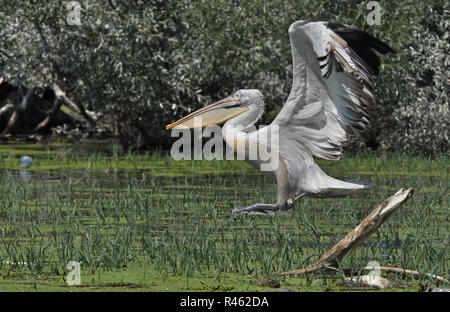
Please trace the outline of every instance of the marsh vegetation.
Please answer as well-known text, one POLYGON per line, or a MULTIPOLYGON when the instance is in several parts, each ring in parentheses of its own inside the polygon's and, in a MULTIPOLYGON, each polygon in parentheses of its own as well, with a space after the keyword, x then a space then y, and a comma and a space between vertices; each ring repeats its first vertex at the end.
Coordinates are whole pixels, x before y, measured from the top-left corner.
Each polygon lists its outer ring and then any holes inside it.
MULTIPOLYGON (((339 162, 318 161, 326 172, 338 179, 364 181, 373 186, 356 196, 332 199, 302 198, 293 210, 271 216, 232 215, 231 210, 235 207, 260 202, 274 202, 277 198, 275 185, 243 161, 174 161, 167 152, 154 152, 150 154, 122 153, 118 145, 93 142, 79 146, 66 144, 36 145, 9 144, 0 146, 0 290, 74 291, 66 286, 68 261, 81 262, 81 287, 74 290, 217 291, 262 291, 270 289, 269 285, 259 286, 258 281, 262 276, 278 280, 283 288, 305 291, 314 290, 347 290, 362 289, 343 286, 345 268, 355 268, 353 275, 364 274, 360 269, 372 261, 449 277, 449 210, 448 157, 427 158, 422 156, 390 155, 367 153, 355 156, 349 155, 339 162), (304 267, 312 263, 358 224, 377 205, 402 187, 414 187, 416 192, 411 200, 359 248, 345 258, 335 273, 318 273, 300 278, 278 277, 280 272, 304 267), (33 165, 28 169, 19 168, 19 157, 26 154, 33 158, 33 165)), ((415 291, 447 286, 425 276, 417 278, 399 275, 388 276, 400 287, 393 289, 415 291)))

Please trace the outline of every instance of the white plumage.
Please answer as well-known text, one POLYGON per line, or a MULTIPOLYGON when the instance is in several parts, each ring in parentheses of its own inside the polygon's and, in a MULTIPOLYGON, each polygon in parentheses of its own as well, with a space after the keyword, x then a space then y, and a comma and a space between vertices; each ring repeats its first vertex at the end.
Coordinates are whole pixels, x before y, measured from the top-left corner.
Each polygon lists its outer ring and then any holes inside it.
MULTIPOLYGON (((265 213, 271 211, 290 208, 299 197, 306 195, 324 197, 345 195, 367 187, 366 185, 340 181, 326 175, 314 161, 314 157, 332 160, 341 159, 343 146, 359 132, 364 131, 369 122, 369 112, 375 108, 373 77, 377 73, 380 62, 373 49, 381 53, 394 52, 389 46, 364 32, 336 23, 299 21, 292 24, 289 29, 293 63, 293 81, 291 91, 286 102, 280 112, 270 125, 257 131, 241 133, 240 140, 266 145, 279 160, 279 165, 268 173, 276 180, 278 187, 278 200, 276 204, 256 204, 248 207, 235 209, 234 212, 242 212, 265 213), (279 130, 279 147, 271 146, 269 141, 263 142, 257 141, 263 132, 268 132, 275 127, 279 130)), ((167 127, 171 128, 201 114, 206 115, 216 108, 236 109, 235 105, 248 109, 226 121, 222 129, 225 140, 231 147, 237 144, 235 125, 241 125, 245 129, 254 124, 261 116, 264 106, 261 93, 257 90, 239 90, 233 95, 196 112, 167 127), (233 136, 229 136, 232 128, 233 136)), ((252 165, 261 170, 262 160, 248 160, 252 165)))

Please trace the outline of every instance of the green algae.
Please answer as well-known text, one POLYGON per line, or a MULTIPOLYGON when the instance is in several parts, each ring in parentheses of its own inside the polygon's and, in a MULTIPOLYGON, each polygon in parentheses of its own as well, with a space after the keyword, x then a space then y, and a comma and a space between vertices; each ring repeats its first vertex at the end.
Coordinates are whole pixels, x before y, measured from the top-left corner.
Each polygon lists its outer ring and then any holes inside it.
MULTIPOLYGON (((402 187, 415 187, 414 197, 366 242, 342 261, 341 266, 359 268, 374 260, 383 265, 389 264, 448 277, 449 206, 448 157, 433 159, 412 156, 364 154, 347 157, 338 162, 318 161, 324 170, 336 178, 347 180, 360 180, 371 184, 372 188, 352 197, 329 199, 304 198, 290 211, 270 217, 231 215, 231 208, 261 202, 275 202, 276 186, 243 161, 174 161, 166 151, 143 154, 124 153, 114 144, 103 144, 100 151, 96 142, 80 147, 66 144, 36 145, 0 145, 0 290, 9 291, 266 291, 271 288, 258 286, 257 281, 261 275, 278 278, 282 287, 301 291, 335 291, 362 290, 342 286, 343 274, 319 274, 305 278, 281 278, 277 274, 283 271, 303 267, 313 262, 356 225, 380 202, 402 187), (66 287, 67 263, 72 260, 81 262, 83 287, 66 287), (18 161, 23 154, 34 158, 32 166, 26 170, 19 168, 18 161)), ((390 276, 405 286, 393 291, 414 291, 439 284, 425 276, 415 280, 405 276, 399 278, 390 276)))

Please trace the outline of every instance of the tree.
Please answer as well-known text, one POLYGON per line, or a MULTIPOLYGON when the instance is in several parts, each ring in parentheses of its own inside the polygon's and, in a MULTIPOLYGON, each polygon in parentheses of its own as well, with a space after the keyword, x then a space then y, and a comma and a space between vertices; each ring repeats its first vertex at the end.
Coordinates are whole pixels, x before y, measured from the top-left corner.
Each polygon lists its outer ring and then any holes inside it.
POLYGON ((225 1, 158 0, 146 1, 92 0, 75 2, 80 10, 80 21, 72 25, 66 20, 75 7, 67 7, 67 1, 54 1, 38 4, 34 1, 9 2, 3 0, 0 15, 0 62, 4 79, 14 84, 45 88, 56 83, 81 113, 83 109, 101 113, 105 117, 90 124, 109 132, 116 132, 125 148, 137 147, 146 148, 156 145, 170 146, 170 136, 163 126, 189 112, 242 88, 259 88, 265 96, 266 112, 261 123, 267 124, 275 117, 287 97, 292 80, 290 47, 287 31, 290 24, 298 19, 337 21, 366 31, 380 38, 398 51, 396 56, 383 57, 381 74, 376 81, 375 97, 378 103, 369 130, 364 136, 364 143, 373 148, 417 150, 428 153, 448 151, 448 72, 448 4, 440 1, 380 1, 381 12, 380 25, 369 25, 366 18, 370 11, 366 2, 355 0, 343 2, 317 1, 225 1))

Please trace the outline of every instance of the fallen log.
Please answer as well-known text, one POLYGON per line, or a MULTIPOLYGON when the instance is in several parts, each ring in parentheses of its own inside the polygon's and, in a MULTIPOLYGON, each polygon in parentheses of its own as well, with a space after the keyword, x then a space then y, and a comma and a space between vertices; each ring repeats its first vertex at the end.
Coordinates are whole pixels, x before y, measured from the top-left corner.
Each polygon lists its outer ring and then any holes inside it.
POLYGON ((97 121, 99 117, 96 113, 85 109, 80 103, 71 101, 66 95, 66 93, 55 83, 53 83, 52 87, 55 93, 58 97, 63 103, 66 106, 74 112, 81 115, 82 116, 87 120, 92 127, 95 127, 97 121))
POLYGON ((1 136, 5 136, 5 135, 10 133, 11 132, 17 127, 20 122, 20 119, 23 114, 27 111, 30 104, 33 100, 34 93, 35 89, 31 88, 32 89, 28 89, 25 95, 20 103, 14 107, 14 111, 2 133, 1 136))
POLYGON ((53 88, 56 98, 53 106, 47 113, 47 117, 34 128, 33 132, 37 132, 42 129, 48 126, 52 120, 58 112, 63 102, 62 101, 62 97, 65 93, 55 84, 54 83, 53 88))
POLYGON ((14 109, 14 105, 12 104, 7 104, 0 108, 0 117, 1 119, 3 115, 7 115, 13 111, 14 109))
MULTIPOLYGON (((381 266, 377 267, 371 266, 367 266, 362 269, 364 270, 368 270, 370 271, 377 270, 389 273, 403 274, 417 277, 422 276, 426 276, 435 279, 440 282, 445 283, 450 282, 446 279, 444 277, 428 273, 424 273, 413 270, 400 268, 399 267, 381 266)), ((348 270, 350 269, 345 269, 348 270)))
POLYGON ((22 86, 16 87, 4 81, 0 85, 0 139, 6 139, 26 135, 50 133, 50 128, 60 125, 67 124, 74 125, 76 118, 71 116, 60 110, 61 104, 61 96, 60 92, 54 92, 52 88, 46 88, 42 90, 38 88, 32 88, 28 89, 22 86), (11 97, 11 103, 4 102, 11 97))
POLYGON ((315 263, 305 268, 284 272, 280 275, 299 275, 316 271, 322 268, 335 268, 340 260, 360 245, 366 240, 397 210, 413 195, 413 187, 406 190, 402 189, 384 201, 367 216, 355 229, 350 232, 340 241, 327 252, 315 263))

